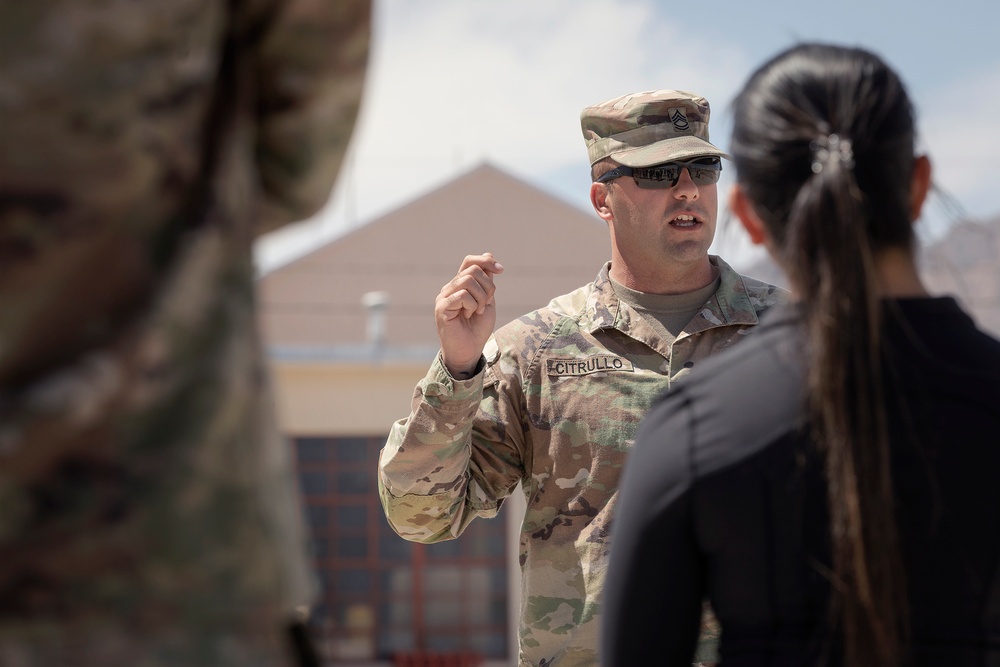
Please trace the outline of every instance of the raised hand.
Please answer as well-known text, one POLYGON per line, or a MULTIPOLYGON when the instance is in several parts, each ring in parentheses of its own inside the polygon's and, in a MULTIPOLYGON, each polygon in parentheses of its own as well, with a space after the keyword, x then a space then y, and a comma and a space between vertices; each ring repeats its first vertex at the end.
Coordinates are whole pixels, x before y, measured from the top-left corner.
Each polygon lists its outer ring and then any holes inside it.
POLYGON ((474 373, 485 345, 493 331, 496 320, 494 275, 504 272, 503 266, 493 258, 491 253, 466 256, 455 278, 441 288, 435 302, 435 318, 445 365, 450 374, 457 379, 469 378, 474 373))

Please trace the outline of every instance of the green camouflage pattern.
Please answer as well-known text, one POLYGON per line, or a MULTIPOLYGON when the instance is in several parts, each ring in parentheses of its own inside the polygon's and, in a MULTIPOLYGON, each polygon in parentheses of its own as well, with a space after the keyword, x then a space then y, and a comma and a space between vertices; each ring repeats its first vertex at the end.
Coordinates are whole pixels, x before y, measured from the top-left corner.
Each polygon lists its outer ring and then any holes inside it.
POLYGON ((254 312, 252 242, 261 231, 311 215, 328 199, 358 110, 368 49, 370 14, 369 0, 5 0, 0 6, 0 546, 0 664, 26 667, 284 665, 294 662, 286 627, 315 594, 290 451, 277 429, 254 312))
POLYGON ((494 517, 504 499, 520 484, 528 505, 519 536, 522 579, 520 665, 561 667, 598 664, 600 601, 608 560, 609 536, 620 474, 640 421, 655 398, 707 357, 737 343, 758 321, 758 314, 784 298, 783 290, 737 274, 721 258, 710 258, 722 276, 718 290, 673 342, 664 341, 641 315, 616 296, 605 265, 595 282, 552 301, 549 305, 500 328, 486 346, 484 370, 472 379, 457 381, 449 375, 439 357, 414 392, 411 416, 394 424, 380 459, 380 495, 389 524, 405 539, 427 543, 456 538, 475 517, 494 517))
POLYGON ((581 126, 591 165, 605 158, 611 158, 619 164, 634 167, 646 167, 674 160, 685 160, 693 157, 713 155, 729 157, 709 142, 710 105, 704 97, 687 91, 658 90, 627 94, 586 108, 581 113, 581 126))

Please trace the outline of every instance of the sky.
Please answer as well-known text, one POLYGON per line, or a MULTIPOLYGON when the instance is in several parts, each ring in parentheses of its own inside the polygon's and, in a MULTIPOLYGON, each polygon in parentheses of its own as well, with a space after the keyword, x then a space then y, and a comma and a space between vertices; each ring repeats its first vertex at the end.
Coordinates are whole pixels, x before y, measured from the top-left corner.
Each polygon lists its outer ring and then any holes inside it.
MULTIPOLYGON (((1000 152, 1000 49, 996 36, 1000 6, 995 0, 952 0, 943 3, 917 0, 841 0, 837 3, 802 0, 719 0, 713 3, 677 3, 648 0, 508 0, 498 3, 469 0, 373 0, 373 34, 362 106, 345 162, 326 206, 313 217, 261 238, 255 252, 259 271, 270 271, 423 195, 486 162, 574 206, 589 212, 589 167, 578 117, 583 107, 630 92, 667 88, 694 91, 711 101, 711 141, 727 149, 731 102, 751 72, 774 54, 801 41, 821 41, 866 48, 879 54, 902 76, 917 110, 921 149, 933 159, 935 186, 949 196, 932 198, 918 227, 924 239, 937 238, 958 218, 984 219, 1000 215, 996 160, 1000 152)), ((711 252, 723 255, 738 269, 759 258, 722 207, 720 229, 711 252)), ((720 186, 720 203, 731 184, 732 171, 724 171, 720 186)), ((517 202, 510 202, 510 216, 517 216, 517 202)))

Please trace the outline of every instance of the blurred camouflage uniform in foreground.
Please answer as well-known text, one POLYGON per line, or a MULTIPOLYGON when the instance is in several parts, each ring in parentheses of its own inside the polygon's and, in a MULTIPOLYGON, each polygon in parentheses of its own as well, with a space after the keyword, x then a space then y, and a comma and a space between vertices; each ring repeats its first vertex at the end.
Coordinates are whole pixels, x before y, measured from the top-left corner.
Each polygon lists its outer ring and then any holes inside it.
POLYGON ((291 660, 283 627, 296 607, 310 602, 313 594, 291 462, 275 426, 253 309, 252 240, 264 230, 310 215, 328 198, 357 114, 368 47, 370 11, 367 0, 60 0, 5 0, 0 7, 0 509, 0 665, 281 665, 291 660))
MULTIPOLYGON (((430 543, 457 537, 476 516, 494 517, 503 501, 520 482, 528 504, 520 535, 522 578, 520 664, 536 667, 597 665, 601 599, 608 556, 610 526, 620 474, 640 422, 652 401, 697 363, 735 343, 757 323, 760 312, 784 298, 784 291, 738 274, 718 257, 710 258, 720 275, 719 287, 673 342, 666 342, 644 316, 616 295, 606 265, 595 281, 499 329, 484 350, 485 369, 470 380, 453 380, 439 356, 415 391, 410 417, 394 424, 380 460, 380 493, 387 517, 397 533, 410 540, 430 543)), ((714 641, 710 627, 704 638, 714 641)))

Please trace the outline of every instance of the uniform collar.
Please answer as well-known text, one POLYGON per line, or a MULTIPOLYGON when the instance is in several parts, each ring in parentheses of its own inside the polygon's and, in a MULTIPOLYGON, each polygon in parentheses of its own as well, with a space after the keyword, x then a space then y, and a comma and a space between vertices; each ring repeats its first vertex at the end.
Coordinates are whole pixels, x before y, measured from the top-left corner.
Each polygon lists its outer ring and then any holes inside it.
MULTIPOLYGON (((758 321, 757 313, 749 297, 747 289, 742 277, 718 256, 709 255, 709 260, 719 271, 721 281, 717 290, 677 337, 679 339, 711 328, 734 325, 756 325, 758 321)), ((646 327, 640 314, 616 295, 609 277, 611 263, 607 262, 601 270, 596 279, 581 321, 581 327, 593 334, 600 329, 614 328, 638 340, 644 340, 646 327)))

